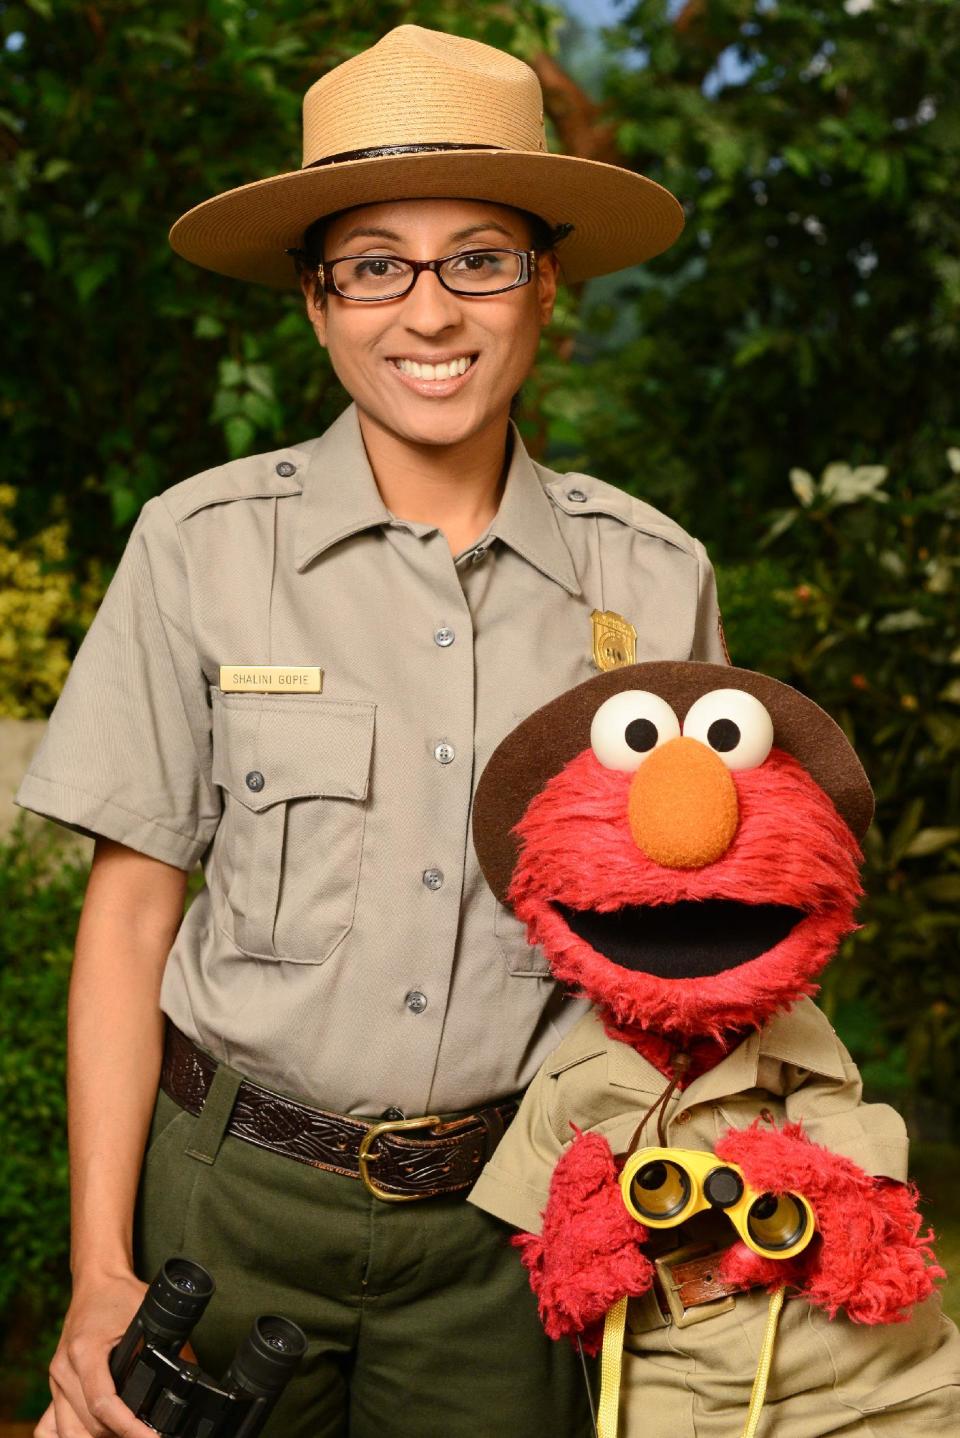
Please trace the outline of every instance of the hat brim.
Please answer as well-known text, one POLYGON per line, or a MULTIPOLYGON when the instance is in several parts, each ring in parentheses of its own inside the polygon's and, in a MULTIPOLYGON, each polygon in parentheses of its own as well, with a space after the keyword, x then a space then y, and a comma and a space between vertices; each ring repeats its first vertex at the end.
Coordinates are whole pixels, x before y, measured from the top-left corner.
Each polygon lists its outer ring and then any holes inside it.
POLYGON ((298 283, 287 249, 301 244, 306 226, 324 215, 356 205, 408 198, 445 197, 486 200, 528 210, 555 224, 567 221, 575 230, 556 245, 564 279, 570 284, 645 261, 672 245, 685 224, 682 206, 668 190, 641 174, 603 162, 543 152, 460 150, 368 158, 297 170, 246 184, 203 201, 176 220, 168 235, 173 249, 183 258, 224 275, 280 288, 296 288, 298 283))
POLYGON ((477 785, 472 822, 474 845, 484 877, 501 903, 505 899, 519 851, 516 838, 510 831, 523 815, 530 801, 567 762, 589 747, 592 718, 606 698, 628 689, 644 689, 665 698, 682 722, 692 704, 706 692, 721 688, 745 689, 766 707, 774 726, 774 745, 794 756, 828 796, 859 841, 873 819, 873 794, 862 765, 842 730, 816 703, 781 681, 732 666, 693 662, 652 661, 600 673, 538 709, 505 737, 491 756, 477 785))

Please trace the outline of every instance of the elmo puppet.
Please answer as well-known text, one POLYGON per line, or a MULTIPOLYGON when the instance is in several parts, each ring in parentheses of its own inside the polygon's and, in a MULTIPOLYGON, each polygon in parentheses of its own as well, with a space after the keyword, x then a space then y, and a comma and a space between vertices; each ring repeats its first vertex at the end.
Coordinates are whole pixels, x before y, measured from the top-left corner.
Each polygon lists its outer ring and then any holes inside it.
POLYGON ((788 1284, 759 1430, 773 1438, 915 1438, 960 1434, 960 1334, 942 1312, 935 1282, 942 1278, 907 1175, 906 1126, 888 1105, 862 1103, 859 1073, 812 996, 818 974, 856 924, 862 837, 873 815, 872 791, 841 729, 811 701, 777 680, 729 666, 652 661, 601 673, 538 710, 502 742, 483 771, 474 806, 474 841, 485 877, 545 952, 554 976, 594 1003, 541 1069, 469 1200, 524 1231, 515 1238, 551 1338, 576 1337, 596 1353, 608 1309, 628 1296, 619 1431, 631 1438, 732 1438, 741 1431, 768 1324, 768 1292, 788 1284), (816 1233, 802 1252, 783 1260, 748 1248, 719 1202, 672 1227, 646 1227, 626 1206, 619 1179, 626 1158, 650 1147, 710 1152, 764 1198, 801 1194, 815 1214, 816 1233))

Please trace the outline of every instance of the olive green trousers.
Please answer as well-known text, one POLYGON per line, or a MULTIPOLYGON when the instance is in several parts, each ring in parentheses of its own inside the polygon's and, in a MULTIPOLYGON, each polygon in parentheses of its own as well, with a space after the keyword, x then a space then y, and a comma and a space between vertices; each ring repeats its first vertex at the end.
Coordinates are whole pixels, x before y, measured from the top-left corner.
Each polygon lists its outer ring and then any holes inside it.
POLYGON ((265 1438, 537 1438, 588 1438, 592 1431, 581 1361, 567 1343, 552 1343, 542 1332, 525 1271, 509 1241, 512 1230, 455 1195, 394 1205, 374 1198, 359 1181, 310 1167, 224 1133, 240 1076, 221 1065, 201 1116, 195 1118, 159 1092, 140 1181, 135 1230, 135 1259, 138 1276, 149 1282, 167 1257, 179 1254, 204 1264, 215 1280, 216 1292, 192 1339, 201 1366, 214 1377, 221 1377, 254 1316, 276 1312, 299 1323, 309 1341, 308 1353, 264 1429, 265 1438))

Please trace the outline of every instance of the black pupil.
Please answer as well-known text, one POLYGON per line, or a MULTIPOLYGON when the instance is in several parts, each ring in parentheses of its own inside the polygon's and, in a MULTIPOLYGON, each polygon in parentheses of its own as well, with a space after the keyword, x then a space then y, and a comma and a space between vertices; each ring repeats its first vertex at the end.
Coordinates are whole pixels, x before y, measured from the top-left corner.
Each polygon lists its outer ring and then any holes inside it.
POLYGON ((734 750, 740 742, 741 734, 739 727, 733 720, 723 718, 714 721, 709 727, 707 734, 709 744, 718 752, 725 753, 734 750))
POLYGON ((624 737, 629 747, 637 752, 648 752, 656 746, 658 735, 658 731, 655 724, 650 720, 645 718, 639 718, 630 722, 626 727, 624 737))

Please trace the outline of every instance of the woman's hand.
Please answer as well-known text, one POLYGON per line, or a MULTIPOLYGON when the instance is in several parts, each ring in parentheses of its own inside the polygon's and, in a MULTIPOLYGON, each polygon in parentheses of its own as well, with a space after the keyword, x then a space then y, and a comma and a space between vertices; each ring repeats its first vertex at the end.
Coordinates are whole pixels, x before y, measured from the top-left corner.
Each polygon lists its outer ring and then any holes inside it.
POLYGON ((99 1276, 76 1285, 49 1372, 53 1400, 34 1429, 34 1438, 145 1438, 156 1438, 154 1431, 135 1418, 117 1394, 108 1368, 109 1356, 139 1306, 147 1287, 133 1272, 99 1276))
POLYGON ((120 1438, 155 1438, 153 1430, 137 1420, 118 1396, 109 1369, 109 1357, 136 1312, 148 1287, 133 1272, 92 1279, 76 1287, 50 1367, 50 1389, 54 1399, 34 1430, 34 1438, 120 1438))

